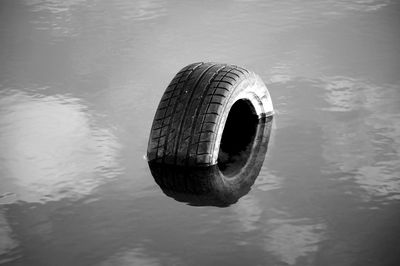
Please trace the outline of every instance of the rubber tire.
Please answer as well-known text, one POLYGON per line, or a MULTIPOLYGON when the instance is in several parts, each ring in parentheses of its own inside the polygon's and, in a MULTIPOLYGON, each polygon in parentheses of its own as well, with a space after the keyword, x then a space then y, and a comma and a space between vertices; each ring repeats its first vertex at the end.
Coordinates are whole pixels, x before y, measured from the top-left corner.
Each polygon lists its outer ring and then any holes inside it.
POLYGON ((213 63, 192 63, 180 70, 172 80, 165 91, 158 106, 153 122, 148 145, 147 156, 149 162, 171 165, 184 166, 209 166, 217 164, 220 143, 223 131, 230 109, 235 102, 241 99, 247 100, 253 107, 259 119, 273 114, 273 109, 270 95, 265 85, 259 76, 249 70, 233 65, 213 63))
POLYGON ((226 175, 226 172, 222 171, 218 165, 206 167, 183 167, 149 162, 149 166, 152 174, 156 182, 166 195, 180 202, 184 202, 193 206, 212 206, 225 207, 235 203, 242 197, 247 194, 250 190, 260 172, 266 156, 271 132, 273 117, 268 117, 259 121, 254 138, 251 144, 248 157, 244 166, 230 175, 226 175))

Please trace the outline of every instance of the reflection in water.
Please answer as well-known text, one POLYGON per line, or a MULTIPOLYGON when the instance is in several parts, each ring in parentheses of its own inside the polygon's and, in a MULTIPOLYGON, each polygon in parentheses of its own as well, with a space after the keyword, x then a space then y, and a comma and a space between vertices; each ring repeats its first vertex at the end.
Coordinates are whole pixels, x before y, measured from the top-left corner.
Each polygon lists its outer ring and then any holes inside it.
MULTIPOLYGON (((295 220, 280 220, 276 219, 269 222, 277 226, 268 234, 265 245, 265 249, 279 256, 282 261, 293 266, 300 257, 309 255, 309 253, 315 253, 318 249, 318 245, 322 239, 322 232, 326 227, 322 224, 307 224, 307 221, 303 219, 295 220)), ((313 263, 312 256, 308 256, 307 261, 302 265, 314 265, 313 263)))
POLYGON ((19 200, 31 202, 41 202, 49 200, 56 200, 66 197, 76 198, 89 193, 107 178, 115 177, 118 173, 118 165, 117 161, 119 146, 118 142, 110 131, 96 127, 90 117, 87 109, 78 99, 59 95, 55 96, 31 95, 17 91, 2 91, 0 101, 0 174, 2 178, 0 194, 9 195, 0 199, 3 204, 12 196, 19 200))
POLYGON ((35 19, 31 21, 31 22, 36 30, 48 32, 52 36, 53 40, 57 40, 63 38, 69 38, 80 35, 80 25, 76 23, 76 18, 74 15, 74 10, 77 6, 82 4, 86 2, 85 0, 72 0, 68 1, 52 0, 36 0, 32 1, 25 1, 26 5, 30 6, 32 12, 44 14, 40 16, 35 16, 35 19))
POLYGON ((324 79, 326 92, 325 99, 330 105, 326 110, 336 112, 356 111, 366 109, 373 112, 382 99, 382 94, 387 92, 386 88, 382 88, 357 79, 341 76, 337 76, 324 79))
POLYGON ((138 247, 130 250, 122 251, 115 254, 110 257, 105 261, 100 264, 100 266, 112 266, 116 265, 120 266, 143 265, 149 266, 168 265, 183 265, 178 259, 170 257, 168 254, 157 254, 159 258, 155 258, 147 254, 147 252, 144 248, 138 247))
POLYGON ((342 180, 354 181, 357 186, 345 193, 354 194, 365 200, 369 200, 373 197, 392 200, 400 199, 400 181, 398 177, 400 173, 400 119, 400 103, 399 84, 385 84, 377 85, 366 80, 343 76, 329 76, 322 78, 297 78, 290 75, 290 66, 281 65, 271 80, 275 86, 279 85, 285 90, 294 89, 289 93, 296 96, 289 99, 276 99, 277 113, 286 117, 279 119, 281 125, 290 126, 294 119, 302 119, 306 115, 308 120, 312 121, 321 127, 323 140, 322 145, 322 156, 324 160, 324 173, 340 173, 342 180), (302 113, 287 113, 288 108, 297 108, 302 109, 302 113), (304 94, 299 90, 295 90, 299 85, 313 93, 304 94), (281 104, 280 101, 292 101, 291 106, 281 104))
POLYGON ((152 258, 146 255, 146 253, 140 248, 134 248, 134 249, 123 252, 122 251, 118 253, 113 255, 105 261, 100 264, 102 266, 121 265, 119 266, 128 265, 143 265, 156 266, 161 265, 160 261, 156 258, 152 258))
POLYGON ((313 24, 323 24, 329 22, 331 19, 340 18, 351 12, 369 12, 376 11, 390 4, 391 0, 344 0, 306 1, 301 0, 279 1, 242 0, 236 0, 238 7, 243 11, 232 15, 231 22, 243 21, 253 21, 256 23, 267 22, 265 25, 268 30, 283 31, 291 30, 313 24), (249 8, 249 6, 254 7, 255 5, 257 10, 255 13, 254 8, 249 8), (263 15, 267 15, 268 19, 262 19, 263 15), (252 13, 247 12, 252 11, 252 13))
POLYGON ((347 10, 352 10, 356 11, 369 12, 378 10, 386 6, 390 3, 390 0, 366 0, 348 1, 346 0, 338 1, 330 0, 332 1, 328 1, 339 7, 343 8, 347 10))
MULTIPOLYGON (((45 31, 49 33, 55 41, 61 38, 67 38, 76 37, 85 32, 79 19, 77 9, 90 10, 99 9, 101 3, 83 0, 64 1, 60 0, 36 0, 34 1, 25 1, 27 6, 29 6, 32 12, 42 14, 41 16, 36 16, 32 23, 36 30, 45 31)), ((107 3, 110 13, 104 13, 102 18, 106 21, 95 20, 97 21, 83 21, 92 30, 97 26, 91 23, 102 23, 98 26, 108 28, 111 20, 116 20, 108 14, 118 12, 118 19, 139 21, 156 19, 166 14, 165 4, 163 0, 138 0, 133 5, 131 1, 120 1, 107 3)))
POLYGON ((179 201, 186 202, 194 206, 204 206, 206 205, 224 207, 236 203, 239 198, 247 194, 254 183, 261 169, 267 151, 268 143, 271 131, 272 119, 272 115, 265 120, 260 120, 251 150, 249 155, 243 155, 243 158, 249 158, 245 164, 238 162, 237 165, 244 166, 239 169, 233 164, 228 166, 234 170, 228 169, 220 170, 218 165, 205 168, 196 168, 176 167, 151 163, 149 165, 153 176, 158 185, 162 188, 165 194, 179 201))
POLYGON ((349 176, 367 192, 369 196, 382 196, 391 199, 400 199, 400 181, 396 173, 400 173, 400 123, 400 96, 398 86, 377 86, 364 81, 343 77, 335 77, 325 80, 326 101, 331 105, 325 109, 335 115, 335 123, 326 123, 323 129, 326 140, 323 147, 323 155, 333 168, 345 173, 351 173, 349 176))
POLYGON ((235 217, 239 222, 244 232, 248 232, 259 229, 259 225, 263 210, 262 206, 260 204, 257 199, 249 194, 245 196, 236 204, 232 206, 232 211, 236 214, 235 217))
POLYGON ((119 9, 123 12, 122 18, 129 20, 138 20, 138 21, 155 19, 166 15, 167 14, 164 0, 141 0, 135 1, 135 4, 128 0, 121 1, 117 4, 119 9))
MULTIPOLYGON (((166 265, 399 265, 400 126, 399 47, 399 1, 385 0, 264 1, 258 0, 209 1, 123 0, 113 1, 63 0, 2 0, 0 11, 1 59, 0 84, 0 264, 27 265, 101 265, 166 265), (196 195, 164 189, 170 196, 193 205, 232 205, 228 208, 192 208, 164 197, 152 180, 145 160, 139 160, 145 152, 149 125, 165 81, 180 66, 201 59, 232 62, 253 68, 268 83, 277 111, 275 138, 267 147, 273 154, 264 164, 250 193, 237 200, 233 196, 227 199, 216 190, 196 195), (119 164, 125 164, 125 174, 106 182, 118 174, 119 164), (113 131, 97 116, 97 112, 113 125, 113 131), (5 92, 8 87, 21 89, 5 92)), ((185 179, 174 178, 173 172, 163 172, 180 186, 185 179)), ((209 178, 221 177, 218 172, 209 174, 209 178)))
POLYGON ((13 239, 11 235, 12 231, 1 209, 0 210, 0 264, 4 263, 13 259, 7 259, 7 257, 11 257, 10 251, 14 248, 18 246, 18 243, 13 239))
POLYGON ((278 189, 281 187, 283 178, 282 177, 275 174, 267 169, 262 168, 260 172, 260 177, 256 180, 255 185, 258 189, 264 191, 268 191, 278 189))

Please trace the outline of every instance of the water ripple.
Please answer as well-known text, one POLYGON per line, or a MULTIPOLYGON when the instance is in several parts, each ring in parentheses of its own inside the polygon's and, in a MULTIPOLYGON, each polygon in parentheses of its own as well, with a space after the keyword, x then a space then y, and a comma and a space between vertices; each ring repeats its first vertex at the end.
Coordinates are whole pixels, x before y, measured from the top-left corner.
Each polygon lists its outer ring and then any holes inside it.
POLYGON ((274 219, 269 222, 275 225, 269 234, 267 238, 265 246, 266 250, 271 252, 279 257, 284 262, 289 265, 294 265, 300 257, 308 256, 308 265, 313 265, 310 254, 317 252, 319 248, 319 244, 323 239, 323 233, 327 227, 323 224, 309 224, 308 219, 290 219, 286 220, 274 219))
POLYGON ((352 179, 367 192, 370 197, 362 197, 364 198, 388 196, 386 199, 400 199, 400 181, 398 177, 400 170, 400 127, 398 123, 400 116, 398 86, 394 85, 379 86, 366 81, 343 77, 333 77, 324 80, 326 93, 325 100, 329 104, 327 108, 322 108, 334 116, 335 123, 328 123, 324 125, 325 142, 323 148, 323 155, 325 159, 333 168, 338 167, 340 171, 354 173, 348 177, 352 179))
POLYGON ((83 195, 87 195, 107 178, 112 178, 118 175, 119 169, 117 160, 120 146, 116 138, 109 129, 97 127, 91 119, 86 106, 78 99, 61 95, 47 96, 37 94, 33 95, 17 91, 3 91, 0 101, 0 169, 2 180, 1 193, 15 194, 18 200, 33 202, 41 202, 51 200, 56 200, 67 197, 78 198, 83 195))

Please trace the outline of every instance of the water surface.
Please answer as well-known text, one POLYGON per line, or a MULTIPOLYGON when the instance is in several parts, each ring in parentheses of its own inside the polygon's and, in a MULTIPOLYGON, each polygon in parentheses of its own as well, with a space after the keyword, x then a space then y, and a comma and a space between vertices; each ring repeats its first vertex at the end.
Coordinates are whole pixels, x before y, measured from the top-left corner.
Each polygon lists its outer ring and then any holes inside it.
POLYGON ((116 1, 0 0, 0 186, 0 264, 9 265, 345 265, 400 265, 400 3, 394 0, 308 1, 174 1, 158 0, 116 1), (269 88, 276 111, 268 152, 259 175, 251 190, 236 203, 224 208, 210 206, 194 207, 167 196, 155 182, 144 157, 152 119, 164 89, 177 71, 187 64, 199 61, 210 61, 237 64, 253 70, 261 76, 269 88))

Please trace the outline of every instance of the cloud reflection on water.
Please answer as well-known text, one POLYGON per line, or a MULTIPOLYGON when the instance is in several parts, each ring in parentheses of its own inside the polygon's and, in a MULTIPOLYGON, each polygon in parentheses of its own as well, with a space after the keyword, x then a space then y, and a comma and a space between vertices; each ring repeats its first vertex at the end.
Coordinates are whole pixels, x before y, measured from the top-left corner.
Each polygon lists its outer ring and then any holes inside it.
POLYGON ((361 199, 369 201, 372 197, 390 200, 400 199, 400 181, 398 177, 400 173, 400 114, 400 97, 398 84, 375 84, 371 81, 343 76, 329 76, 318 78, 307 78, 293 77, 295 73, 291 73, 290 66, 280 65, 275 70, 270 80, 272 82, 271 86, 278 86, 287 91, 285 98, 277 99, 275 105, 280 123, 286 127, 305 116, 322 130, 321 155, 326 164, 323 170, 323 174, 336 173, 340 172, 342 176, 341 180, 353 182, 356 186, 347 187, 346 193, 356 195, 361 199), (289 110, 298 108, 302 108, 302 113, 289 112, 289 110), (305 89, 309 90, 307 94, 301 92, 305 89), (290 106, 286 105, 288 101, 292 102, 290 106), (282 114, 281 119, 278 114, 282 114))
POLYGON ((86 106, 79 99, 62 95, 46 96, 37 94, 33 95, 17 91, 10 91, 4 90, 1 92, 0 105, 0 170, 2 178, 2 184, 0 194, 8 194, 0 202, 5 204, 12 194, 18 200, 29 202, 44 202, 50 200, 58 200, 64 198, 78 198, 89 193, 108 178, 113 178, 119 173, 118 158, 120 145, 110 130, 96 126, 86 106))
POLYGON ((260 202, 253 196, 247 195, 244 197, 234 205, 232 207, 232 211, 242 228, 241 231, 248 232, 259 229, 259 227, 261 216, 262 218, 263 210, 261 206, 260 207, 260 202))
POLYGON ((334 77, 325 80, 325 100, 330 104, 325 110, 335 115, 335 123, 325 123, 323 127, 325 138, 322 155, 329 164, 332 170, 337 169, 343 172, 351 173, 350 178, 369 194, 366 198, 383 196, 389 199, 400 199, 400 181, 398 177, 400 170, 400 123, 400 97, 398 85, 383 85, 379 86, 365 81, 342 77, 334 77))
POLYGON ((265 245, 266 250, 271 252, 281 258, 282 261, 290 265, 294 265, 298 259, 304 256, 307 256, 307 263, 303 265, 313 265, 312 257, 310 253, 318 252, 319 244, 323 238, 323 231, 325 230, 326 226, 322 224, 308 224, 309 221, 302 219, 290 219, 288 220, 274 219, 269 222, 275 226, 268 234, 265 245))
POLYGON ((154 256, 149 255, 147 250, 141 247, 137 247, 130 250, 124 250, 116 253, 108 258, 99 265, 102 266, 107 266, 116 265, 120 266, 143 265, 149 266, 168 265, 185 265, 177 259, 167 254, 157 254, 157 257, 152 257, 154 256))

